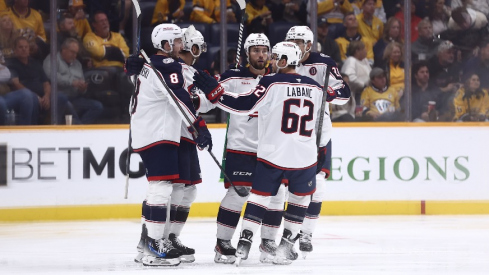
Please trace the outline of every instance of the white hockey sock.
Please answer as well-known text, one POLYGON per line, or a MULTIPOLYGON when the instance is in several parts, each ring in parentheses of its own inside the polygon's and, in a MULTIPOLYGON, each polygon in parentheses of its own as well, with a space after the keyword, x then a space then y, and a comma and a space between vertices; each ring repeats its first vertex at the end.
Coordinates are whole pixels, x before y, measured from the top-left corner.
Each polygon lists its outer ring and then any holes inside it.
POLYGON ((322 201, 324 200, 326 192, 326 181, 324 172, 321 172, 316 175, 316 192, 312 195, 312 199, 308 207, 304 221, 300 231, 310 234, 313 234, 317 224, 322 205, 322 201))
POLYGON ((253 237, 261 224, 269 205, 271 198, 270 196, 263 196, 251 193, 248 199, 248 202, 245 211, 243 219, 242 227, 241 231, 245 230, 245 229, 249 230, 253 233, 253 237))
POLYGON ((147 200, 147 205, 150 209, 150 213, 149 217, 146 217, 146 224, 148 232, 148 236, 153 239, 162 239, 165 228, 167 213, 167 206, 172 190, 172 184, 168 181, 151 181, 149 184, 149 190, 147 200))
MULTIPOLYGON (((217 231, 216 238, 226 240, 231 240, 238 224, 241 213, 243 206, 247 199, 247 197, 240 197, 233 188, 229 188, 226 193, 226 194, 221 203, 218 214, 217 219, 217 231)), ((245 188, 250 189, 250 187, 237 187, 240 188, 245 188)))
POLYGON ((294 237, 298 234, 300 230, 305 217, 308 206, 311 200, 311 196, 298 196, 293 194, 289 192, 289 196, 288 200, 287 209, 284 215, 284 228, 290 230, 292 233, 292 237, 294 237))
POLYGON ((172 186, 171 200, 170 217, 170 224, 168 224, 165 228, 164 237, 168 236, 172 232, 172 228, 175 223, 175 221, 177 209, 181 202, 183 198, 184 194, 184 190, 185 184, 179 183, 173 183, 172 186))
POLYGON ((280 227, 283 215, 284 206, 285 200, 285 195, 288 189, 282 184, 279 189, 276 196, 271 197, 267 212, 266 211, 265 216, 263 219, 261 231, 261 238, 275 240, 280 227))
POLYGON ((197 190, 195 185, 191 185, 184 188, 184 195, 179 207, 177 209, 175 220, 172 224, 171 232, 169 233, 174 233, 177 237, 180 235, 183 228, 187 220, 189 213, 191 204, 192 204, 196 197, 197 190))

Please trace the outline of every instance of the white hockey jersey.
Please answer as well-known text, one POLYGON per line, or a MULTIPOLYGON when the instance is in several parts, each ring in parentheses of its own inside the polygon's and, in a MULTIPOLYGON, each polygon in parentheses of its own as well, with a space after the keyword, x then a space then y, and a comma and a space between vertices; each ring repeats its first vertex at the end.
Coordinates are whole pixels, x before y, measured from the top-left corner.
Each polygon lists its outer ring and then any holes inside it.
POLYGON ((324 87, 326 74, 327 66, 331 66, 331 71, 329 78, 328 86, 332 88, 336 92, 338 96, 331 101, 325 103, 325 113, 323 123, 320 146, 322 147, 326 145, 331 138, 332 125, 329 110, 329 103, 340 105, 346 104, 350 97, 350 91, 348 85, 343 80, 336 63, 333 59, 328 56, 321 53, 310 52, 308 59, 298 66, 296 68, 296 72, 301 75, 309 77, 313 79, 323 87, 324 87))
MULTIPOLYGON (((149 65, 145 64, 138 77, 136 93, 133 100, 134 110, 131 116, 132 146, 136 152, 161 143, 168 143, 179 144, 181 135, 182 123, 186 127, 190 126, 175 103, 170 97, 170 95, 149 65)), ((184 88, 186 84, 182 71, 182 67, 180 63, 171 58, 160 55, 153 55, 150 59, 177 99, 179 104, 186 116, 190 118, 191 122, 195 121, 196 117, 196 113, 189 94, 184 88)))
MULTIPOLYGON (((191 66, 187 65, 184 61, 180 59, 179 61, 182 67, 182 72, 184 80, 184 84, 183 87, 188 93, 190 97, 193 93, 199 93, 201 92, 194 90, 197 89, 193 84, 193 78, 194 74, 197 70, 191 66)), ((193 140, 193 136, 192 135, 188 130, 187 125, 183 124, 182 123, 181 136, 189 140, 193 140)), ((205 97, 204 93, 202 95, 205 97)), ((209 102, 209 104, 213 104, 211 103, 209 102)))
MULTIPOLYGON (((221 98, 219 104, 228 112, 240 115, 249 115, 258 110, 258 145, 257 156, 259 160, 281 169, 304 169, 315 165, 317 160, 316 133, 316 121, 319 115, 322 96, 322 88, 318 83, 310 78, 294 74, 272 74, 263 77, 255 88, 243 94, 238 95, 226 91, 221 98)), ((333 100, 332 96, 328 95, 328 99, 333 100)))

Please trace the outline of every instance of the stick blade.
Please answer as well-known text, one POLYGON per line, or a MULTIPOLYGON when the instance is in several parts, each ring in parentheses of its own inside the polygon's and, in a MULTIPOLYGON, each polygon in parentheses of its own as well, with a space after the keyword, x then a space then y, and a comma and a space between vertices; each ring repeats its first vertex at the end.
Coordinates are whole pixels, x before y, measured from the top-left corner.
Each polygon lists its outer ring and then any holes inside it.
MULTIPOLYGON (((237 2, 239 5, 241 10, 244 10, 246 7, 246 1, 244 0, 237 0, 237 2)), ((132 0, 134 1, 136 0, 132 0)))
POLYGON ((133 5, 135 9, 137 16, 137 18, 139 18, 141 14, 141 11, 139 3, 137 0, 132 0, 133 5))

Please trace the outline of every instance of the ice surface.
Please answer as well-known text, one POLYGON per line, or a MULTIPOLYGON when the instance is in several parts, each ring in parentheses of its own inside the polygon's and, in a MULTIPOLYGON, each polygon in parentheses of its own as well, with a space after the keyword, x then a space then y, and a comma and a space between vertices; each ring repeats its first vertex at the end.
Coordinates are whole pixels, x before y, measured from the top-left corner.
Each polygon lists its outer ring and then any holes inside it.
MULTIPOLYGON (((0 223, 0 274, 200 274, 293 274, 297 275, 316 274, 442 274, 489 274, 489 216, 329 216, 320 218, 316 232, 313 236, 314 251, 304 260, 300 258, 288 266, 278 266, 259 263, 258 235, 251 249, 249 260, 243 261, 240 267, 213 263, 216 227, 215 219, 190 219, 182 232, 181 239, 183 243, 196 249, 196 262, 171 268, 161 267, 144 267, 133 262, 140 233, 140 223, 135 220, 73 222, 0 223)), ((237 233, 232 244, 237 244, 237 233)))

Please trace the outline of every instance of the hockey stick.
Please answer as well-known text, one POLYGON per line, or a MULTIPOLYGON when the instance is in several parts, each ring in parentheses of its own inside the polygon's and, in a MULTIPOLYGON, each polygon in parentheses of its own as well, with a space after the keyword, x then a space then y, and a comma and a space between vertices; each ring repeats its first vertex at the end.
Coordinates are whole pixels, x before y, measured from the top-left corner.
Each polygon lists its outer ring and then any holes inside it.
POLYGON ((331 68, 328 64, 327 66, 325 80, 325 82, 323 88, 323 93, 321 107, 319 121, 317 136, 317 144, 318 152, 319 152, 321 137, 322 133, 322 129, 324 117, 327 95, 328 88, 329 82, 329 77, 331 72, 331 68))
MULTIPOLYGON (((198 135, 198 131, 188 116, 187 116, 175 95, 172 91, 168 86, 147 55, 143 49, 141 49, 141 53, 144 58, 146 62, 151 68, 160 81, 163 85, 170 97, 174 102, 185 119, 193 130, 193 135, 195 139, 198 135)), ((209 150, 207 150, 216 164, 239 196, 244 197, 248 196, 249 192, 245 189, 238 189, 232 182, 226 174, 223 168, 213 153, 209 150)))
POLYGON ((239 29, 239 33, 237 50, 236 63, 236 70, 239 66, 240 52, 242 41, 243 32, 245 20, 245 15, 246 15, 245 11, 246 7, 246 3, 245 0, 237 0, 238 5, 239 4, 241 11, 241 19, 239 29))
MULTIPOLYGON (((130 167, 131 144, 132 143, 131 122, 129 120, 129 132, 127 152, 126 161, 126 171, 125 169, 126 174, 125 191, 124 199, 128 198, 129 179, 130 167)), ((139 4, 137 0, 132 0, 133 5, 135 9, 137 18, 137 47, 136 52, 139 52, 140 48, 140 40, 141 18, 141 10, 139 4)), ((138 87, 137 82, 137 75, 134 75, 133 81, 135 86, 131 97, 130 104, 132 104, 133 98, 135 94, 138 87)), ((130 117, 134 110, 134 105, 130 107, 130 117)))

